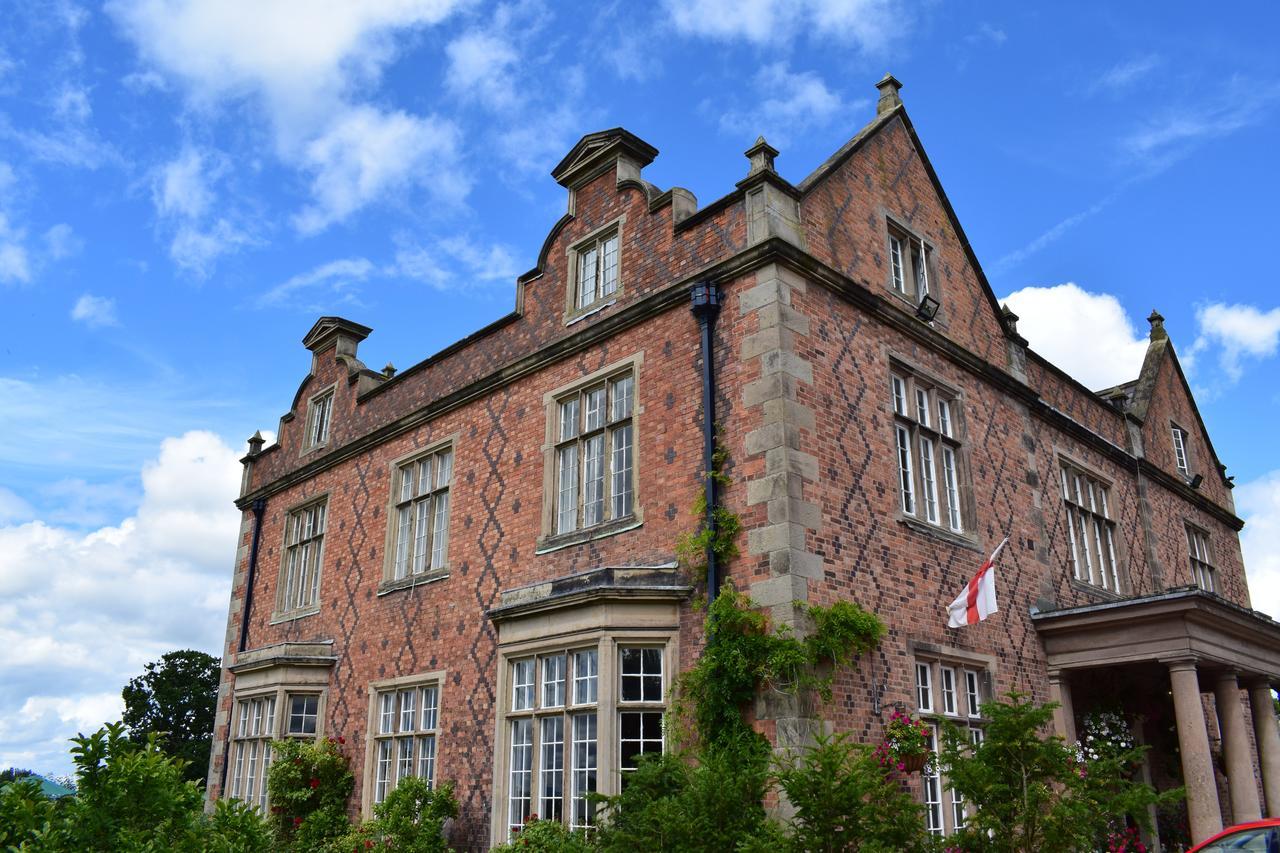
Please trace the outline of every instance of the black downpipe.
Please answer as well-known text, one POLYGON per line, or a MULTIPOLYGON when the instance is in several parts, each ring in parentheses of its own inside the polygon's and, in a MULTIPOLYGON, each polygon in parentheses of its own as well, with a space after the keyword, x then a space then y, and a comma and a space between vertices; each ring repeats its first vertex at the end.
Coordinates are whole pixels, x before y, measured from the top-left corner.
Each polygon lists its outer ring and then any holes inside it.
MULTIPOLYGON (((251 506, 254 516, 254 522, 248 566, 246 571, 245 594, 238 646, 238 651, 243 652, 247 648, 248 628, 251 609, 261 533, 262 522, 267 500, 259 498, 253 501, 251 506)), ((224 751, 219 792, 220 797, 225 797, 229 754, 231 717, 228 721, 228 733, 224 746, 224 751)))
POLYGON ((239 651, 243 652, 247 647, 249 621, 252 603, 262 524, 262 520, 266 504, 266 500, 260 498, 253 501, 252 508, 254 515, 254 524, 246 580, 246 587, 239 642, 239 651))
POLYGON ((709 535, 706 551, 708 604, 716 599, 719 591, 720 581, 714 544, 716 526, 715 513, 718 503, 714 464, 715 442, 715 385, 713 344, 715 322, 721 307, 719 286, 714 282, 700 282, 693 286, 691 292, 691 309, 699 324, 701 333, 704 460, 706 517, 705 528, 709 535))

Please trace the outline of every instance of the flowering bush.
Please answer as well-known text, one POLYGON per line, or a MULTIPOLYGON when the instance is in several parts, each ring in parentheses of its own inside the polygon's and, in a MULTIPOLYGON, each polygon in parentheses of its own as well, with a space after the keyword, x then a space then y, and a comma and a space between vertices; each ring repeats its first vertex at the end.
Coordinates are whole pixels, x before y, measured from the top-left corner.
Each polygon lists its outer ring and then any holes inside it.
POLYGON ((363 853, 374 850, 401 853, 445 853, 450 850, 446 840, 446 825, 459 813, 452 782, 445 782, 434 788, 421 778, 408 777, 400 780, 383 801, 374 806, 374 819, 365 822, 345 836, 330 843, 325 853, 363 853))
POLYGON ((506 844, 494 848, 493 853, 560 853, 589 853, 594 847, 582 830, 571 831, 557 820, 539 820, 536 815, 530 815, 528 822, 514 834, 511 841, 506 844))
POLYGON ((881 766, 887 769, 895 769, 900 772, 906 771, 911 759, 927 758, 930 754, 929 741, 930 730, 927 725, 899 709, 894 711, 885 727, 885 738, 875 749, 875 755, 881 766))
POLYGON ((1147 853, 1148 849, 1141 840, 1139 829, 1135 826, 1126 826, 1108 835, 1106 849, 1107 853, 1147 853))
POLYGON ((1111 712, 1094 712, 1086 715, 1083 721, 1083 736, 1079 745, 1083 758, 1089 761, 1096 761, 1106 758, 1113 758, 1135 750, 1136 744, 1128 725, 1121 715, 1111 712))
POLYGON ((331 737, 313 743, 295 740, 273 741, 273 758, 268 777, 272 821, 280 849, 314 851, 324 848, 331 840, 346 835, 351 828, 346 812, 346 803, 354 784, 354 777, 349 768, 347 759, 340 750, 341 742, 331 737))

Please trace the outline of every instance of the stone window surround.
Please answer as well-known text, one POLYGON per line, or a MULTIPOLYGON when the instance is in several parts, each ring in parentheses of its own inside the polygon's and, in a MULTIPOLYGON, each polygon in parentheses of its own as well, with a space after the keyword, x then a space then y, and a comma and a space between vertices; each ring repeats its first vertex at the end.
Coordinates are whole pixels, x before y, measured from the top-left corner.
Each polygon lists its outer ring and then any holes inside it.
MULTIPOLYGON (((970 445, 965 416, 967 394, 917 362, 893 350, 886 350, 888 366, 881 405, 887 419, 887 447, 893 451, 894 487, 890 490, 894 496, 894 517, 896 521, 914 531, 975 551, 981 550, 977 538, 977 508, 970 471, 970 445), (905 374, 909 377, 918 377, 931 386, 949 395, 956 439, 957 478, 963 530, 953 532, 941 517, 938 524, 929 523, 919 511, 914 515, 908 515, 902 508, 897 459, 895 426, 897 416, 894 410, 890 374, 905 374)), ((941 455, 939 451, 934 465, 938 473, 937 488, 940 494, 945 487, 941 465, 941 455)), ((918 449, 913 441, 913 465, 918 466, 918 449)), ((915 401, 907 400, 908 410, 912 410, 915 401)), ((935 410, 932 414, 936 422, 937 414, 935 410)))
POLYGON ((1217 564, 1214 558, 1214 551, 1212 546, 1210 533, 1203 527, 1190 521, 1183 521, 1186 529, 1189 564, 1192 576, 1192 580, 1199 588, 1217 595, 1218 578, 1217 573, 1217 564), (1192 547, 1192 535, 1198 536, 1205 552, 1202 557, 1198 557, 1192 547), (1198 571, 1207 570, 1212 589, 1201 584, 1198 571))
POLYGON ((378 725, 378 694, 389 690, 413 687, 419 688, 433 685, 437 687, 437 711, 436 776, 438 781, 444 731, 442 723, 446 699, 447 670, 435 670, 369 682, 367 686, 369 700, 362 782, 360 791, 362 815, 366 819, 373 818, 373 798, 375 779, 376 746, 379 739, 376 735, 378 725))
MULTIPOLYGON (((1085 462, 1079 454, 1056 444, 1051 448, 1054 460, 1052 488, 1065 515, 1068 506, 1062 496, 1061 471, 1064 466, 1075 468, 1091 477, 1107 488, 1111 499, 1108 504, 1110 520, 1114 526, 1113 544, 1115 551, 1116 570, 1122 591, 1114 591, 1076 578, 1071 559, 1071 542, 1065 543, 1067 558, 1065 566, 1071 587, 1099 599, 1108 600, 1117 599, 1127 596, 1134 587, 1128 570, 1129 560, 1125 537, 1121 535, 1121 528, 1117 505, 1114 501, 1116 480, 1095 465, 1085 462)), ((1063 535, 1070 536, 1064 522, 1063 535)))
POLYGON ((388 501, 386 505, 387 529, 384 545, 384 555, 381 578, 377 592, 378 596, 447 578, 451 573, 446 542, 445 565, 440 569, 426 571, 417 575, 410 573, 407 577, 393 580, 396 541, 395 510, 398 496, 396 488, 399 467, 407 463, 432 454, 448 447, 452 449, 453 459, 449 490, 451 494, 449 512, 446 524, 451 526, 454 501, 460 432, 455 432, 450 435, 413 450, 388 462, 388 501))
POLYGON ((641 350, 546 393, 543 398, 546 415, 546 430, 542 449, 544 470, 541 533, 536 543, 535 554, 539 555, 635 529, 643 525, 644 516, 641 495, 642 466, 639 452, 644 411, 641 401, 641 376, 645 352, 641 350), (629 369, 633 380, 633 398, 631 419, 633 435, 632 482, 632 515, 621 519, 614 519, 595 525, 561 534, 556 533, 556 448, 558 436, 558 404, 562 398, 587 386, 629 369))
MULTIPOLYGON (((226 758, 228 762, 226 789, 219 796, 229 797, 233 782, 240 702, 271 697, 276 699, 275 716, 273 722, 272 739, 283 739, 289 737, 300 739, 324 738, 328 693, 329 665, 293 665, 289 663, 257 662, 240 663, 238 659, 230 668, 235 675, 230 713, 227 717, 227 740, 229 745, 226 758), (318 696, 315 735, 287 735, 289 696, 302 694, 318 696)), ((256 656, 257 652, 248 654, 242 653, 236 658, 256 656)))
POLYGON ((524 612, 501 616, 498 622, 498 656, 495 671, 502 674, 498 681, 495 699, 494 769, 490 843, 495 845, 507 842, 506 808, 509 792, 510 747, 507 710, 512 705, 510 662, 546 651, 595 644, 600 649, 597 733, 597 791, 605 795, 617 793, 619 750, 617 723, 620 688, 618 649, 622 645, 664 646, 663 664, 667 690, 679 669, 680 651, 679 607, 676 602, 688 594, 688 590, 660 590, 649 594, 642 587, 630 594, 614 589, 571 595, 562 600, 534 598, 513 607, 524 612))
MULTIPOLYGON (((893 285, 891 236, 896 232, 910 244, 923 245, 928 273, 929 294, 942 305, 946 305, 936 271, 937 265, 936 261, 937 245, 906 224, 906 218, 895 214, 882 206, 877 210, 885 224, 884 229, 883 246, 885 254, 885 267, 884 288, 887 293, 902 304, 914 315, 919 303, 920 296, 915 291, 914 268, 908 273, 910 262, 909 245, 903 258, 904 268, 904 282, 910 289, 905 293, 896 290, 893 285)), ((940 309, 932 324, 946 328, 944 311, 940 309)))
POLYGON ((570 326, 616 303, 624 293, 626 284, 623 272, 623 236, 627 215, 622 214, 574 241, 566 250, 566 289, 564 318, 566 326, 570 326), (618 273, 616 290, 607 297, 600 299, 580 309, 577 307, 578 267, 580 253, 592 244, 615 234, 618 239, 618 273))
MULTIPOLYGON (((996 657, 953 647, 913 641, 909 643, 911 696, 909 705, 921 720, 933 727, 935 740, 941 736, 941 724, 946 720, 963 728, 983 730, 986 719, 968 712, 964 671, 978 672, 978 689, 980 701, 984 705, 994 699, 998 661, 996 657), (927 664, 930 669, 934 708, 924 712, 918 710, 916 664, 927 664), (953 669, 956 675, 956 714, 946 714, 943 708, 943 685, 941 672, 943 668, 953 669)), ((951 835, 957 830, 953 808, 953 798, 945 776, 938 774, 943 836, 951 835)), ((920 793, 923 803, 925 778, 922 774, 920 784, 920 793)))
POLYGON ((329 445, 333 428, 334 405, 336 401, 336 389, 339 383, 335 381, 317 391, 308 398, 306 413, 303 430, 303 438, 300 455, 306 455, 324 449, 329 445), (327 395, 331 397, 325 441, 312 443, 312 434, 313 424, 312 420, 313 406, 327 395))
POLYGON ((319 612, 322 595, 322 582, 324 554, 324 542, 330 528, 329 491, 325 491, 320 494, 309 496, 286 508, 282 516, 284 521, 280 539, 280 564, 273 604, 273 608, 269 623, 273 625, 310 616, 319 612), (321 503, 326 504, 325 529, 321 542, 321 552, 317 559, 316 602, 312 605, 294 610, 281 610, 281 600, 284 593, 284 582, 288 547, 289 519, 294 513, 321 503))

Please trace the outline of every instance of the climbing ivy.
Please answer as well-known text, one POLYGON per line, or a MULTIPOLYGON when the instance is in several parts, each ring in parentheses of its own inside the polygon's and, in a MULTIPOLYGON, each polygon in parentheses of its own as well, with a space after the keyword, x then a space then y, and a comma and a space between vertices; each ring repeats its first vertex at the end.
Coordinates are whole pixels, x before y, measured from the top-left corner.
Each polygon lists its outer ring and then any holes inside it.
MULTIPOLYGON (((714 522, 713 529, 705 524, 707 508, 705 489, 699 491, 691 510, 692 515, 702 521, 697 531, 684 534, 677 543, 677 555, 685 568, 698 577, 705 573, 707 565, 706 555, 709 549, 716 555, 717 564, 723 568, 739 554, 737 540, 743 526, 737 514, 722 505, 714 507, 712 513, 714 522)), ((732 483, 724 470, 729 457, 719 438, 721 430, 717 427, 717 442, 713 452, 711 476, 722 494, 732 483)))

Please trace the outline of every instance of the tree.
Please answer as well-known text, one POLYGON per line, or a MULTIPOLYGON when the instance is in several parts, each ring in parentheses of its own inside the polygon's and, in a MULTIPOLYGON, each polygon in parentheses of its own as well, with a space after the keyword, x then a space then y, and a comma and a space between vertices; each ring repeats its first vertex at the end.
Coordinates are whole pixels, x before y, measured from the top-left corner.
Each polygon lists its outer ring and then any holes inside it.
POLYGON ((23 778, 34 775, 34 771, 27 769, 11 767, 4 770, 0 771, 0 785, 16 781, 23 778))
POLYGON ((123 721, 128 728, 130 740, 144 745, 152 733, 156 734, 161 748, 167 754, 186 762, 184 773, 186 779, 198 782, 204 778, 209 758, 221 668, 219 659, 197 650, 181 650, 165 654, 160 660, 146 665, 144 674, 131 680, 122 691, 125 706, 123 721))
POLYGON ((983 713, 989 720, 982 743, 973 745, 963 731, 947 723, 940 762, 952 788, 976 809, 962 829, 947 841, 966 853, 1015 853, 1028 850, 1078 851, 1117 848, 1114 839, 1124 834, 1126 815, 1140 824, 1147 823, 1147 806, 1181 797, 1181 790, 1157 794, 1152 788, 1133 779, 1133 769, 1139 764, 1145 747, 1107 749, 1090 758, 1048 731, 1055 704, 1036 704, 1020 694, 1011 691, 1006 700, 983 704, 983 713))

